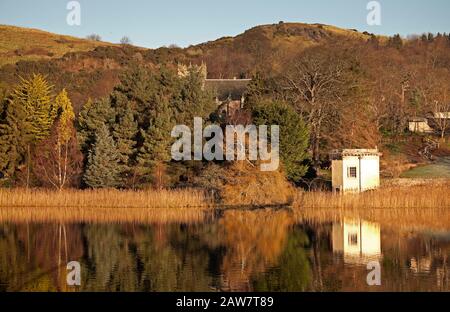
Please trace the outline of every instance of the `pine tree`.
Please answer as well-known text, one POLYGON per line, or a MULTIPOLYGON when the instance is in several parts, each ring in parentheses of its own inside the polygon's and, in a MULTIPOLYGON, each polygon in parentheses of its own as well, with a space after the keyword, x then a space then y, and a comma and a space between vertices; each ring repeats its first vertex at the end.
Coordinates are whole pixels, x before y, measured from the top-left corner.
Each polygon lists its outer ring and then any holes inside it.
POLYGON ((4 120, 0 124, 0 171, 4 177, 12 177, 15 171, 20 165, 24 163, 27 146, 30 140, 30 134, 29 123, 26 122, 27 115, 24 106, 20 105, 17 101, 13 101, 10 97, 7 101, 4 120))
MULTIPOLYGON (((206 120, 207 120, 217 107, 213 99, 213 95, 203 89, 204 81, 203 74, 194 68, 189 71, 188 76, 181 79, 176 77, 172 92, 174 97, 171 101, 171 105, 176 113, 174 116, 178 125, 179 124, 192 125, 194 117, 201 117, 206 120)), ((163 70, 162 77, 164 78, 167 76, 163 70)), ((165 85, 164 79, 161 85, 165 85)))
POLYGON ((308 151, 309 141, 309 133, 308 128, 300 116, 295 111, 295 110, 286 103, 266 101, 261 103, 253 108, 252 114, 256 125, 280 125, 280 157, 286 171, 287 178, 293 182, 299 182, 306 173, 308 168, 305 162, 309 157, 308 151))
POLYGON ((21 83, 14 91, 12 96, 15 103, 24 107, 27 115, 26 120, 30 125, 30 132, 32 141, 35 143, 48 137, 57 113, 57 108, 56 104, 52 102, 51 93, 52 86, 47 83, 43 75, 38 74, 33 76, 28 80, 21 78, 21 83))
POLYGON ((251 80, 247 87, 245 98, 246 96, 245 108, 251 110, 252 106, 256 105, 264 98, 273 94, 273 90, 272 81, 265 76, 262 72, 258 72, 253 75, 251 80))
POLYGON ((115 88, 110 98, 111 104, 118 116, 123 116, 129 106, 136 114, 135 116, 140 128, 144 128, 148 127, 149 119, 148 113, 154 109, 156 105, 155 101, 153 99, 158 90, 157 75, 151 71, 135 64, 133 64, 130 69, 121 76, 121 81, 115 88))
POLYGON ((96 134, 101 127, 105 125, 109 127, 109 125, 113 124, 115 117, 115 113, 111 106, 109 99, 103 99, 93 102, 90 98, 79 113, 77 129, 78 131, 78 136, 80 147, 86 156, 94 143, 96 134))
POLYGON ((99 126, 99 129, 95 136, 95 140, 94 144, 89 152, 87 167, 83 179, 84 183, 89 187, 94 188, 113 188, 117 187, 121 184, 119 162, 119 154, 113 139, 106 125, 99 126))
POLYGON ((28 80, 21 78, 21 82, 12 93, 10 103, 10 110, 6 113, 13 117, 7 117, 7 126, 1 131, 3 136, 8 137, 10 141, 9 145, 16 144, 24 144, 26 147, 25 157, 22 155, 16 155, 17 152, 22 152, 22 146, 18 146, 2 147, 14 155, 9 157, 8 166, 9 173, 15 170, 11 167, 18 164, 19 159, 26 159, 26 165, 27 169, 26 178, 26 186, 28 187, 30 182, 31 162, 31 150, 34 145, 47 138, 50 134, 57 112, 56 104, 52 101, 51 94, 52 86, 50 86, 42 75, 35 74, 28 80))
POLYGON ((149 128, 145 131, 141 129, 140 133, 143 139, 143 144, 139 151, 137 159, 138 167, 138 171, 140 175, 148 176, 150 173, 153 177, 153 184, 158 188, 162 188, 164 185, 164 174, 167 163, 171 160, 170 147, 172 139, 170 133, 173 126, 172 120, 172 112, 167 102, 161 101, 157 110, 151 121, 149 128))
POLYGON ((116 143, 117 149, 119 156, 119 163, 121 175, 125 178, 131 175, 132 167, 131 169, 132 164, 133 156, 135 156, 137 143, 136 138, 138 131, 138 127, 137 123, 134 119, 134 115, 132 110, 129 107, 125 112, 123 116, 118 118, 118 123, 114 127, 113 133, 113 137, 116 143))

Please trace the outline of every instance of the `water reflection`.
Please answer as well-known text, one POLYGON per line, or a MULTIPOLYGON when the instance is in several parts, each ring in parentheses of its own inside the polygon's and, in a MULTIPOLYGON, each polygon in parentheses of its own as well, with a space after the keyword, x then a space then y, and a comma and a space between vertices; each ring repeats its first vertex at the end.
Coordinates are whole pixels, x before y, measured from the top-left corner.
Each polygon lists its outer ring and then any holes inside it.
POLYGON ((354 219, 345 219, 341 222, 333 223, 332 230, 332 242, 333 252, 343 254, 345 263, 367 263, 374 260, 379 260, 381 257, 381 235, 380 224, 354 219))
POLYGON ((0 228, 0 291, 426 291, 430 290, 449 291, 448 257, 450 250, 450 231, 431 227, 419 230, 403 230, 377 220, 341 216, 335 219, 311 218, 298 219, 289 210, 265 210, 251 211, 229 210, 218 216, 205 218, 197 222, 133 223, 116 224, 110 223, 1 223, 0 228), (75 260, 82 264, 82 286, 69 288, 66 283, 66 263, 75 260), (367 269, 365 264, 374 260, 380 261, 382 271, 382 286, 372 287, 366 284, 367 269))

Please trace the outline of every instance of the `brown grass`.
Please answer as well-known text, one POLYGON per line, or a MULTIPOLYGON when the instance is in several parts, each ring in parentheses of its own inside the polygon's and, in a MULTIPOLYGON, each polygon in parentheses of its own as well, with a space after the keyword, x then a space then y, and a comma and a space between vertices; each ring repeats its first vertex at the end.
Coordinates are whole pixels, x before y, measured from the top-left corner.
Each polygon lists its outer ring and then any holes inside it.
POLYGON ((27 222, 32 223, 113 223, 160 224, 177 223, 190 224, 203 222, 208 215, 209 210, 200 208, 104 208, 72 207, 64 207, 60 208, 54 207, 14 207, 10 208, 2 207, 0 210, 0 222, 21 223, 27 222))
POLYGON ((0 67, 6 64, 12 64, 22 60, 27 61, 34 61, 46 59, 58 58, 69 52, 89 51, 99 46, 107 46, 112 44, 104 42, 92 41, 69 36, 59 35, 35 29, 18 27, 5 25, 0 25, 0 67))
POLYGON ((209 208, 212 207, 212 202, 203 192, 194 190, 138 191, 98 190, 67 190, 60 192, 45 190, 0 189, 0 222, 56 222, 65 223, 69 222, 98 223, 125 223, 129 222, 142 223, 194 223, 203 221, 209 208))
POLYGON ((440 230, 447 231, 450 227, 450 209, 446 208, 432 208, 428 209, 418 208, 394 208, 350 209, 305 208, 307 209, 294 209, 294 220, 301 223, 306 221, 318 224, 329 222, 340 222, 345 219, 363 220, 381 224, 384 228, 388 228, 410 232, 420 230, 428 230, 432 229, 436 231, 440 230))
POLYGON ((343 195, 326 192, 298 193, 295 200, 295 207, 300 208, 317 208, 340 209, 359 209, 382 208, 418 208, 422 209, 429 208, 450 208, 450 183, 437 184, 422 185, 407 187, 390 187, 359 194, 347 194, 343 195))
POLYGON ((212 206, 212 201, 207 197, 203 191, 187 189, 181 190, 141 191, 98 190, 67 190, 60 192, 36 189, 37 190, 15 189, 0 189, 0 207, 14 208, 21 207, 31 208, 35 207, 56 208, 191 208, 195 207, 200 208, 206 208, 212 206))

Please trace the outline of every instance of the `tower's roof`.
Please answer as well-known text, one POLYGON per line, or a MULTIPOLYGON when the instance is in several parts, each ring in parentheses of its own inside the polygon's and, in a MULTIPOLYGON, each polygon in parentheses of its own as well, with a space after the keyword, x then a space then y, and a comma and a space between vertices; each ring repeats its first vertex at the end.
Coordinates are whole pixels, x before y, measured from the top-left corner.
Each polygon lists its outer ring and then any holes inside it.
POLYGON ((342 157, 351 156, 363 157, 366 156, 382 156, 382 154, 377 150, 379 149, 344 149, 340 150, 335 150, 330 153, 330 158, 333 159, 341 159, 342 157))

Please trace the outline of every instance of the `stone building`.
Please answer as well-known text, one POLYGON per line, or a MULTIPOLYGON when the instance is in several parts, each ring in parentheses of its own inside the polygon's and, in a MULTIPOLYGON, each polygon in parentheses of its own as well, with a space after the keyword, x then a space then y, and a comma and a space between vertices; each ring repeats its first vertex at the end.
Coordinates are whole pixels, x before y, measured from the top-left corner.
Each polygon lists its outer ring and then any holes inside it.
POLYGON ((235 78, 229 79, 207 79, 207 69, 206 64, 202 63, 201 65, 191 65, 178 64, 178 77, 187 77, 192 71, 200 74, 204 81, 203 86, 205 90, 209 90, 214 94, 219 112, 227 115, 231 115, 243 108, 245 101, 245 93, 249 84, 252 79, 239 79, 235 78))
POLYGON ((243 108, 245 101, 245 94, 248 85, 251 79, 205 79, 205 88, 213 92, 216 96, 216 102, 219 108, 219 111, 228 115, 231 115, 237 111, 243 108))

